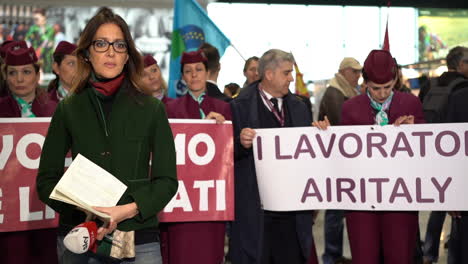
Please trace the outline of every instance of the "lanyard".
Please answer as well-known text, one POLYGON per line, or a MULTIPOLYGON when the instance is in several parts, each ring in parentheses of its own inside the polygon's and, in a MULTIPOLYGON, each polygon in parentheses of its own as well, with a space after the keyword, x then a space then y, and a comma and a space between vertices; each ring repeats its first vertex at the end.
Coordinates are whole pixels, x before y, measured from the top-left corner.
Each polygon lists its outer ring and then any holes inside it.
POLYGON ((266 102, 270 111, 274 114, 276 118, 279 122, 282 128, 283 126, 284 128, 285 119, 284 108, 284 104, 282 108, 281 106, 281 110, 278 114, 278 112, 275 108, 272 103, 267 97, 262 88, 259 87, 260 94, 262 97, 266 102))

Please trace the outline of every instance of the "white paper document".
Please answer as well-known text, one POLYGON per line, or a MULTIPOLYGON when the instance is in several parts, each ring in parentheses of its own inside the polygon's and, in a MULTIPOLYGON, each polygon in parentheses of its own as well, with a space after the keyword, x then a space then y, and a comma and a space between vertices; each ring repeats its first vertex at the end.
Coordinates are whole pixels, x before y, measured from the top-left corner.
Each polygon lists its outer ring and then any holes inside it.
POLYGON ((104 219, 110 219, 110 216, 92 209, 92 206, 109 207, 115 206, 120 199, 127 188, 127 186, 111 174, 80 154, 78 154, 51 193, 50 198, 74 205, 82 208, 104 219))

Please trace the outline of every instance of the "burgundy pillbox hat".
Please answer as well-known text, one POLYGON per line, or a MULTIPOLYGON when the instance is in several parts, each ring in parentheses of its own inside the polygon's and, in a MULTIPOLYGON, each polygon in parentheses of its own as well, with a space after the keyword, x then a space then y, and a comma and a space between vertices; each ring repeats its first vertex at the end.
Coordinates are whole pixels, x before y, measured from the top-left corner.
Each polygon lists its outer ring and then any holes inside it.
POLYGON ((9 50, 25 49, 29 48, 27 47, 27 43, 24 41, 5 41, 2 45, 0 49, 0 55, 4 60, 6 57, 6 55, 9 50))
POLYGON ((74 44, 67 41, 61 41, 57 46, 54 52, 54 55, 59 54, 66 55, 70 55, 76 50, 77 46, 77 45, 74 44))
POLYGON ((143 59, 144 63, 144 68, 145 68, 154 64, 157 64, 157 62, 154 58, 153 56, 149 55, 145 55, 143 59))
POLYGON ((207 62, 207 59, 205 55, 202 50, 199 50, 190 52, 185 52, 182 54, 181 63, 182 65, 185 64, 203 62, 207 62))
POLYGON ((396 66, 395 61, 392 56, 390 52, 385 50, 372 50, 369 54, 364 63, 363 70, 368 80, 373 82, 377 84, 384 84, 392 80, 396 77, 396 66))
POLYGON ((14 50, 8 50, 5 59, 5 64, 11 66, 18 66, 37 63, 36 62, 38 61, 35 51, 32 47, 28 48, 22 48, 14 50))

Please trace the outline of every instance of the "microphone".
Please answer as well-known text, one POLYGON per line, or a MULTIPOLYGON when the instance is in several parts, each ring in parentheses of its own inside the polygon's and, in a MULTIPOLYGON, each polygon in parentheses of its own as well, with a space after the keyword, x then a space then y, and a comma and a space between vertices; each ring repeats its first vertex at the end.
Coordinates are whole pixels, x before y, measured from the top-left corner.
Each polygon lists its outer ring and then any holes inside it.
POLYGON ((97 236, 97 227, 96 223, 92 221, 88 221, 81 224, 75 227, 65 236, 64 240, 64 244, 67 249, 76 254, 81 254, 91 250, 92 252, 96 252, 97 248, 96 240, 97 236))

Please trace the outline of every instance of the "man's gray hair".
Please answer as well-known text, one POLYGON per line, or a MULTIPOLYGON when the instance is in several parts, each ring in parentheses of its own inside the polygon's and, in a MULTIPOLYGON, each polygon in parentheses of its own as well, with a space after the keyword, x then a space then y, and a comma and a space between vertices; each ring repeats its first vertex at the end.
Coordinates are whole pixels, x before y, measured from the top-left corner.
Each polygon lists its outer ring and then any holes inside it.
POLYGON ((279 65, 281 63, 285 61, 291 62, 294 63, 295 61, 294 57, 293 57, 292 53, 288 53, 284 51, 277 49, 271 49, 269 50, 263 54, 259 61, 258 71, 260 79, 263 79, 265 74, 266 70, 272 70, 276 69, 279 65))
POLYGON ((463 46, 456 46, 450 50, 446 57, 446 61, 448 69, 451 70, 457 70, 458 67, 460 62, 463 58, 463 57, 468 55, 468 48, 463 46))

